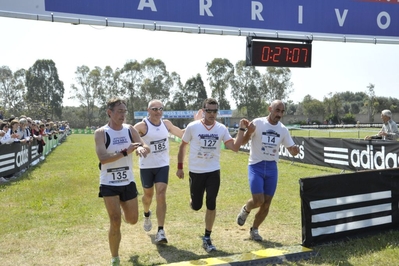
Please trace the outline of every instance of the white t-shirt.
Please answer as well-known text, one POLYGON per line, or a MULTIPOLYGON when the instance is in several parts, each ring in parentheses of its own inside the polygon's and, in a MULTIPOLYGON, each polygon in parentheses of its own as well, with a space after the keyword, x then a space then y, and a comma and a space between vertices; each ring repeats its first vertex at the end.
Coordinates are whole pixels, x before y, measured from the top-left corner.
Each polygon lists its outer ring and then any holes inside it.
POLYGON ((261 161, 274 161, 278 162, 279 158, 279 152, 280 144, 282 144, 286 147, 290 147, 295 144, 291 137, 287 128, 279 121, 276 126, 269 123, 266 117, 253 119, 253 123, 257 127, 251 137, 251 144, 249 162, 250 165, 255 164, 261 161))
POLYGON ((183 135, 182 140, 186 143, 190 143, 189 154, 189 171, 195 173, 205 173, 215 171, 220 169, 220 150, 222 142, 226 143, 233 140, 226 127, 222 124, 218 122, 211 126, 206 126, 201 120, 197 120, 188 124, 188 125, 183 135))
POLYGON ((14 142, 14 140, 15 139, 11 138, 11 130, 7 130, 9 131, 6 131, 4 136, 2 137, 0 137, 0 140, 1 144, 9 144, 14 142))
MULTIPOLYGON (((127 156, 119 159, 111 163, 101 164, 100 177, 100 184, 116 186, 123 186, 135 181, 133 174, 133 163, 132 152, 127 156)), ((105 142, 107 153, 120 153, 122 150, 127 149, 132 141, 132 138, 130 134, 129 125, 123 123, 123 129, 117 131, 112 129, 107 125, 103 126, 104 130, 105 137, 106 143, 105 142)))
POLYGON ((143 121, 147 124, 147 130, 146 134, 142 136, 142 138, 146 144, 150 147, 151 151, 146 157, 139 157, 140 167, 142 169, 157 168, 169 165, 169 147, 168 130, 166 126, 161 119, 161 125, 153 125, 146 117, 143 121))

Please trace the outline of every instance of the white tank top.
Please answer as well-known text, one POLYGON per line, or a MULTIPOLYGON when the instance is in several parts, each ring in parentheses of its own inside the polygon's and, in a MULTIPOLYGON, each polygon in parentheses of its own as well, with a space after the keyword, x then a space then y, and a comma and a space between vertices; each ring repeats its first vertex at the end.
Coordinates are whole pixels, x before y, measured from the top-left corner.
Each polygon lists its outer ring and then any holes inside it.
POLYGON ((282 144, 286 147, 290 147, 295 144, 291 137, 287 128, 279 121, 277 125, 273 125, 269 123, 266 117, 253 119, 253 122, 256 127, 255 131, 251 137, 251 144, 249 162, 250 165, 255 164, 261 161, 274 161, 278 162, 279 158, 279 153, 280 145, 282 144))
POLYGON ((188 124, 188 125, 181 140, 190 144, 189 153, 189 171, 196 173, 203 173, 212 172, 220 169, 220 148, 223 141, 225 143, 233 140, 226 127, 217 121, 211 128, 204 125, 201 120, 197 120, 188 124))
MULTIPOLYGON (((109 163, 101 164, 100 177, 100 184, 107 185, 118 186, 122 186, 127 185, 132 182, 135 182, 133 172, 133 163, 132 152, 128 156, 120 158, 116 161, 109 163)), ((118 131, 114 130, 107 125, 103 126, 105 137, 105 141, 106 149, 109 154, 115 153, 119 153, 123 150, 129 147, 132 140, 131 134, 129 129, 129 125, 123 123, 123 129, 118 131)))
POLYGON ((144 141, 150 148, 151 152, 145 157, 139 157, 140 168, 142 169, 157 168, 169 165, 169 138, 168 140, 169 133, 167 128, 161 119, 160 125, 156 125, 152 124, 148 118, 143 119, 147 126, 147 132, 141 137, 144 141))

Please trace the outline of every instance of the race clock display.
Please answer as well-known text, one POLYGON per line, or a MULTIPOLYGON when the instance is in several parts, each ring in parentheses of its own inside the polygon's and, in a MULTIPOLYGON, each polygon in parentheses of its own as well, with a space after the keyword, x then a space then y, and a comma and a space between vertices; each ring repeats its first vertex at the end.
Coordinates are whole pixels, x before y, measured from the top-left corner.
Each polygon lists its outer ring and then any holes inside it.
POLYGON ((286 67, 311 67, 311 42, 303 41, 280 41, 258 40, 253 39, 253 37, 248 37, 247 39, 246 66, 263 66, 286 67))

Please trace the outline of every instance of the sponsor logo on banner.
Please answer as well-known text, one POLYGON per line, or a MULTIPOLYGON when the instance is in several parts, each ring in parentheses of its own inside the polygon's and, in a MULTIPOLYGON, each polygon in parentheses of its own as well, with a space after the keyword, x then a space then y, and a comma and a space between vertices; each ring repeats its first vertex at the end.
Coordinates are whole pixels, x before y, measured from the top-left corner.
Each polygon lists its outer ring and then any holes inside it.
POLYGON ((343 165, 348 165, 348 150, 347 148, 331 147, 324 147, 324 162, 327 163, 343 165))
POLYGON ((21 151, 17 152, 15 159, 15 160, 17 167, 20 167, 29 162, 29 150, 23 145, 21 151))
POLYGON ((1 174, 6 172, 15 168, 15 153, 13 152, 9 153, 8 153, 0 155, 0 177, 1 175, 1 174))
POLYGON ((385 146, 381 146, 381 151, 374 151, 373 145, 367 145, 366 150, 360 150, 352 149, 350 157, 351 165, 358 168, 371 169, 377 169, 398 168, 398 154, 390 152, 391 153, 386 153, 385 146))
POLYGON ((399 158, 397 153, 386 153, 385 146, 381 146, 381 151, 374 151, 374 145, 366 145, 366 148, 364 150, 356 149, 351 150, 346 148, 334 147, 324 147, 324 161, 325 163, 342 165, 356 167, 354 168, 373 169, 381 169, 394 168, 398 167, 398 162, 399 158))

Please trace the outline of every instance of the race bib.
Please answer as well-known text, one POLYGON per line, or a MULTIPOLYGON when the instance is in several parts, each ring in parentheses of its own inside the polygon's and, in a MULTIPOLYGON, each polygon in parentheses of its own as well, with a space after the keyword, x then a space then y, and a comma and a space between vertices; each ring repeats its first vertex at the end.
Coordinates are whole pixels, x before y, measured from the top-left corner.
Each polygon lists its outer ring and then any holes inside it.
POLYGON ((122 167, 120 168, 113 168, 107 169, 107 177, 109 181, 110 184, 114 183, 127 182, 128 182, 128 175, 129 167, 122 167))
POLYGON ((167 150, 167 138, 159 140, 153 141, 150 142, 150 144, 151 152, 155 154, 156 153, 158 153, 163 152, 167 150))

